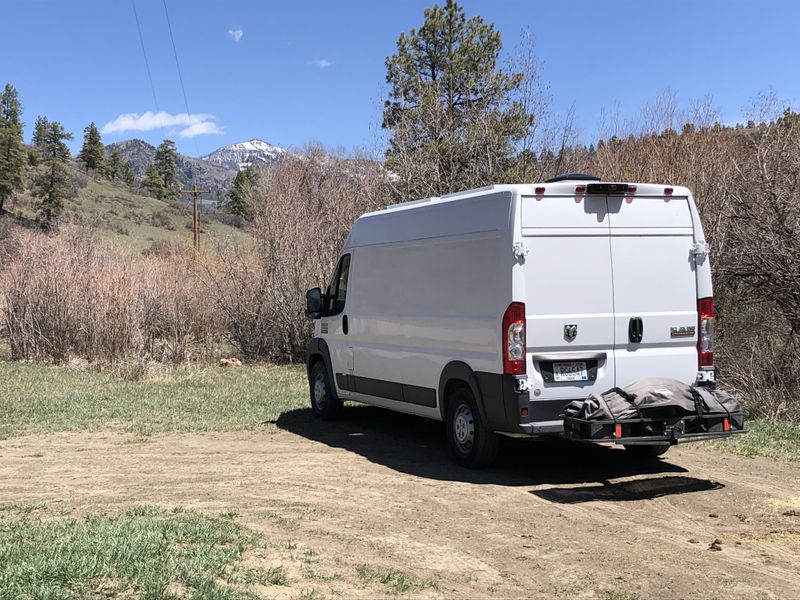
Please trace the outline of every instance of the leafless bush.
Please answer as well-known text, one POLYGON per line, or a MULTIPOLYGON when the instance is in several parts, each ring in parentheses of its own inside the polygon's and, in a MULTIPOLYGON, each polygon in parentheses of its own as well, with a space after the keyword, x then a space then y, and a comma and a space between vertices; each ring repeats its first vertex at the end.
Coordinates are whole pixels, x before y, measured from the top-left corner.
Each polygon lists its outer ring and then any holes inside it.
POLYGON ((164 212, 159 210, 155 210, 151 215, 150 220, 150 224, 155 227, 163 228, 174 232, 176 228, 171 218, 164 212))
POLYGON ((13 359, 29 359, 64 362, 73 357, 112 363, 128 357, 149 357, 162 361, 176 363, 207 355, 217 319, 213 314, 213 307, 186 260, 172 254, 166 259, 155 257, 142 264, 133 264, 123 255, 101 246, 90 230, 66 226, 60 234, 49 236, 27 232, 17 233, 17 255, 2 277, 3 317, 13 359))
POLYGON ((99 348, 111 360, 127 353, 131 348, 132 315, 129 306, 131 284, 130 271, 97 252, 92 239, 75 235, 74 231, 57 236, 47 236, 27 233, 21 234, 19 255, 4 275, 5 320, 13 358, 49 359, 58 362, 66 361, 72 352, 94 357, 99 348))
POLYGON ((388 204, 390 195, 385 172, 380 164, 364 156, 343 157, 331 154, 318 146, 310 146, 304 153, 287 155, 259 173, 250 203, 254 206, 255 217, 250 229, 254 239, 252 247, 230 246, 220 248, 218 265, 206 265, 206 277, 219 308, 226 318, 229 340, 245 358, 296 361, 302 359, 312 326, 304 316, 306 290, 327 282, 340 249, 355 219, 362 213, 388 204))

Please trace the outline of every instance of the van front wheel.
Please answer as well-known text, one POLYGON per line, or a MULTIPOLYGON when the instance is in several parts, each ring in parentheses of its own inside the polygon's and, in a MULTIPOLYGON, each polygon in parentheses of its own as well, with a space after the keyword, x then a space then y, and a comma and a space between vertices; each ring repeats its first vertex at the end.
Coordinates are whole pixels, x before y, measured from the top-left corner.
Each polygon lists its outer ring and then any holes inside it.
POLYGON ((310 401, 312 409, 317 416, 324 420, 332 420, 338 417, 342 408, 342 401, 333 396, 331 387, 327 375, 325 364, 321 361, 317 361, 312 367, 309 378, 310 396, 310 401))
POLYGON ((446 428, 450 449, 458 463, 467 468, 478 468, 490 465, 496 457, 500 438, 486 427, 481 418, 476 406, 475 400, 468 390, 462 388, 453 393, 448 403, 446 428))

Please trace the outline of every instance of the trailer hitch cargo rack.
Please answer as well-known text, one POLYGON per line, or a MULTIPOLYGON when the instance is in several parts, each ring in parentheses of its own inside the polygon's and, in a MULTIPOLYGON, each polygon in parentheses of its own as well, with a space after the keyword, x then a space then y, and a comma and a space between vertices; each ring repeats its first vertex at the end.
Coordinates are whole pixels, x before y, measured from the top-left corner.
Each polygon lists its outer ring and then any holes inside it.
POLYGON ((745 412, 732 412, 728 413, 697 414, 663 417, 598 420, 589 420, 566 416, 564 420, 564 433, 567 438, 579 441, 599 443, 611 443, 629 445, 648 445, 668 443, 674 446, 678 443, 728 437, 737 434, 746 433, 744 426, 745 412))

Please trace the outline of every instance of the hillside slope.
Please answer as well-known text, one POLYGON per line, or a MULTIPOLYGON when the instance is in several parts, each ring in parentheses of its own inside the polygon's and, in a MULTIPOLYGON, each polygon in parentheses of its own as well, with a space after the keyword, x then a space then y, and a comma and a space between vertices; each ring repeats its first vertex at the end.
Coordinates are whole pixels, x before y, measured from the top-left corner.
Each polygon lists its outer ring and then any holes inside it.
MULTIPOLYGON (((99 227, 102 236, 114 245, 138 254, 160 242, 181 243, 191 244, 193 238, 191 208, 183 203, 170 203, 140 194, 124 185, 80 173, 76 174, 77 188, 76 197, 66 200, 63 218, 67 221, 79 222, 99 227)), ((219 221, 217 214, 206 212, 201 214, 201 242, 205 248, 225 238, 240 240, 246 239, 247 235, 244 231, 219 221)), ((7 205, 8 213, 1 218, 10 227, 32 226, 39 202, 26 191, 7 205)))

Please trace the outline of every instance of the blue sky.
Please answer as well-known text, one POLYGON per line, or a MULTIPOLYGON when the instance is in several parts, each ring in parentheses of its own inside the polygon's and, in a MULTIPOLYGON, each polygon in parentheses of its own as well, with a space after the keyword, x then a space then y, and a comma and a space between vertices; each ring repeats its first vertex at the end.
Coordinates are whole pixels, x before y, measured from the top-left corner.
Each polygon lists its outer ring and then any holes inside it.
MULTIPOLYGON (((155 144, 169 135, 184 154, 200 155, 226 144, 257 137, 284 147, 298 147, 314 139, 330 147, 382 149, 380 126, 381 102, 386 92, 384 58, 393 52, 398 34, 422 23, 423 9, 433 1, 298 1, 294 2, 167 0, 191 117, 175 117, 185 111, 162 0, 135 0, 159 109, 168 115, 156 119, 141 116, 157 109, 148 80, 130 0, 5 0, 0 32, 4 50, 0 58, 0 85, 10 81, 20 92, 28 134, 37 114, 61 121, 77 137, 71 148, 78 148, 83 128, 92 120, 105 129, 105 143, 137 136, 155 144), (131 131, 131 126, 160 128, 131 131)), ((499 28, 507 50, 517 44, 524 28, 533 34, 556 115, 574 106, 577 124, 588 142, 596 133, 601 111, 617 106, 622 115, 632 115, 666 88, 672 89, 681 103, 710 94, 726 122, 739 120, 755 95, 772 87, 777 96, 796 106, 800 97, 798 24, 800 20, 800 2, 724 0, 601 1, 463 0, 468 16, 479 14, 499 28)))

